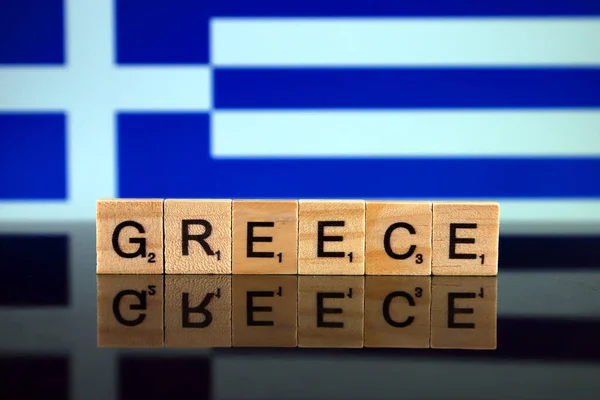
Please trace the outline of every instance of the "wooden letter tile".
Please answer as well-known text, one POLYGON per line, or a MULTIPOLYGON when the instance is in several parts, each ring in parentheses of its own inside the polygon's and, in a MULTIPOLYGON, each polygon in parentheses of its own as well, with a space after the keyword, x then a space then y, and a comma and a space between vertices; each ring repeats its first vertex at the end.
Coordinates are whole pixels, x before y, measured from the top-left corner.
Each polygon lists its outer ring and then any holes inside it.
POLYGON ((300 276, 298 284, 298 347, 332 347, 355 348, 363 346, 364 300, 364 276, 300 276))
POLYGON ((98 346, 103 347, 161 347, 163 343, 163 277, 155 275, 123 275, 117 276, 97 275, 98 346))
POLYGON ((163 247, 163 199, 110 199, 110 200, 97 200, 96 217, 97 247, 97 274, 162 274, 164 270, 163 247))
POLYGON ((498 272, 499 213, 499 204, 490 202, 468 203, 433 203, 433 250, 432 275, 488 275, 495 276, 498 272))
POLYGON ((233 277, 233 346, 291 347, 297 347, 297 308, 298 276, 255 276, 245 275, 233 277))
POLYGON ((298 273, 302 275, 364 275, 365 216, 365 202, 361 200, 335 201, 320 200, 299 200, 299 252, 298 273))
POLYGON ((365 292, 365 347, 427 348, 429 347, 430 325, 431 277, 397 277, 367 276, 365 292))
POLYGON ((232 273, 237 274, 297 274, 298 211, 298 201, 253 201, 233 200, 233 252, 232 273))
POLYGON ((431 242, 432 220, 432 202, 366 201, 366 264, 365 269, 367 275, 431 275, 431 242))
POLYGON ((497 277, 432 277, 431 334, 431 348, 476 349, 496 349, 497 303, 497 277))
POLYGON ((166 199, 165 204, 165 255, 166 259, 165 270, 166 274, 231 274, 231 200, 186 200, 166 199))
POLYGON ((170 275, 165 277, 165 347, 231 347, 231 306, 232 302, 231 289, 231 275, 170 275))

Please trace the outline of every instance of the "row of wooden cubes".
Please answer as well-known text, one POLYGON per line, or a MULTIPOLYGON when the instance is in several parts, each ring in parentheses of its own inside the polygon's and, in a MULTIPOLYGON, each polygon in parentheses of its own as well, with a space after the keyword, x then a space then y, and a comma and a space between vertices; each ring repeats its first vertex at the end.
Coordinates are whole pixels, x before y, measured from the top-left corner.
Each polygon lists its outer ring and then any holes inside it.
POLYGON ((342 200, 244 200, 113 199, 97 201, 97 273, 102 274, 282 274, 323 275, 498 275, 499 204, 492 202, 429 202, 342 200))
POLYGON ((98 275, 98 345, 104 347, 219 347, 242 346, 277 347, 370 347, 496 349, 497 277, 364 276, 204 275, 122 275, 118 276, 98 275))

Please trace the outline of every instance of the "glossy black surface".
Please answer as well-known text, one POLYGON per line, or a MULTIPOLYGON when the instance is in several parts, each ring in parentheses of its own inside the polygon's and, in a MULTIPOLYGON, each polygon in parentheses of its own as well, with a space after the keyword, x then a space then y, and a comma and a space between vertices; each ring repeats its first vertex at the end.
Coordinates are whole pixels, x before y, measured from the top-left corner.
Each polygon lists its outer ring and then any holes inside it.
POLYGON ((217 349, 131 348, 98 348, 97 343, 97 283, 95 269, 95 224, 71 224, 67 225, 0 225, 0 388, 10 396, 1 398, 147 399, 189 396, 195 399, 278 399, 499 398, 564 398, 597 399, 600 389, 600 238, 595 235, 521 235, 501 236, 497 315, 497 350, 386 349, 222 348, 217 349))

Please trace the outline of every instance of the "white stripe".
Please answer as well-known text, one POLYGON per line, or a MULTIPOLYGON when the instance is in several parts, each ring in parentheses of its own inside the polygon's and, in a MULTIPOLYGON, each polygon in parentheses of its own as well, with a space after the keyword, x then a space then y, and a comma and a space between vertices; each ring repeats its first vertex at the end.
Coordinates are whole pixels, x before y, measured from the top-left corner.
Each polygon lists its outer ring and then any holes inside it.
POLYGON ((600 64, 600 41, 591 38, 600 38, 600 18, 372 18, 350 19, 328 18, 308 19, 213 18, 211 22, 211 61, 217 66, 403 66, 470 65, 474 66, 493 65, 517 65, 521 66, 552 65, 579 66, 600 64))
MULTIPOLYGON (((565 200, 501 200, 500 229, 503 234, 600 234, 600 200, 573 199, 565 200)), ((85 213, 77 212, 69 203, 45 202, 0 202, 0 223, 26 223, 67 222, 80 221, 93 222, 95 217, 95 202, 91 202, 85 213)))
POLYGON ((90 109, 162 111, 175 110, 207 111, 211 108, 212 98, 211 72, 207 66, 184 67, 121 67, 111 66, 104 68, 95 68, 96 73, 92 76, 87 72, 77 68, 0 68, 0 88, 9 88, 7 92, 0 93, 0 111, 18 112, 71 110, 78 107, 84 107, 90 109))
POLYGON ((441 111, 433 110, 413 111, 354 111, 217 111, 213 113, 212 155, 216 157, 347 157, 448 156, 571 156, 600 155, 600 110, 588 111, 581 110, 539 111, 441 111))
MULTIPOLYGON (((286 400, 298 400, 310 398, 327 398, 331 400, 360 400, 368 398, 383 400, 391 400, 400 398, 415 399, 428 399, 445 397, 444 393, 452 393, 451 398, 470 399, 496 399, 515 398, 556 399, 573 398, 576 391, 578 399, 596 399, 600 388, 597 363, 565 359, 558 362, 527 359, 502 359, 502 353, 496 355, 491 351, 482 352, 480 357, 459 357, 470 351, 456 352, 408 353, 401 355, 384 354, 386 350, 376 353, 358 350, 346 352, 339 356, 334 356, 325 352, 306 352, 304 356, 297 356, 295 352, 288 355, 273 353, 269 354, 241 355, 234 352, 224 352, 214 359, 212 366, 215 399, 234 399, 259 400, 267 398, 286 400)), ((577 334, 574 327, 574 333, 565 336, 565 346, 584 346, 574 341, 577 334)), ((503 343, 501 335, 498 348, 506 349, 511 344, 503 343)), ((511 339, 516 342, 524 345, 527 339, 511 339)), ((559 348, 549 356, 561 354, 559 348)))
POLYGON ((112 75, 106 80, 113 85, 114 90, 113 107, 120 111, 127 110, 160 111, 208 111, 212 105, 212 92, 211 71, 207 66, 181 67, 167 67, 123 67, 115 68, 112 75))

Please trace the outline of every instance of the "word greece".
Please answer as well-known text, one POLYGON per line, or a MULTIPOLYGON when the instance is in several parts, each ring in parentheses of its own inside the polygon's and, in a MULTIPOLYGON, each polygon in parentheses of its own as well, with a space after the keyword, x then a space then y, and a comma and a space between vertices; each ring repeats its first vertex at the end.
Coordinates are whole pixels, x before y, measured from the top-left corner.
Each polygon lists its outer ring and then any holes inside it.
POLYGON ((97 274, 250 274, 355 275, 498 275, 499 203, 493 202, 370 201, 360 200, 241 200, 219 199, 109 199, 97 201, 97 274))

